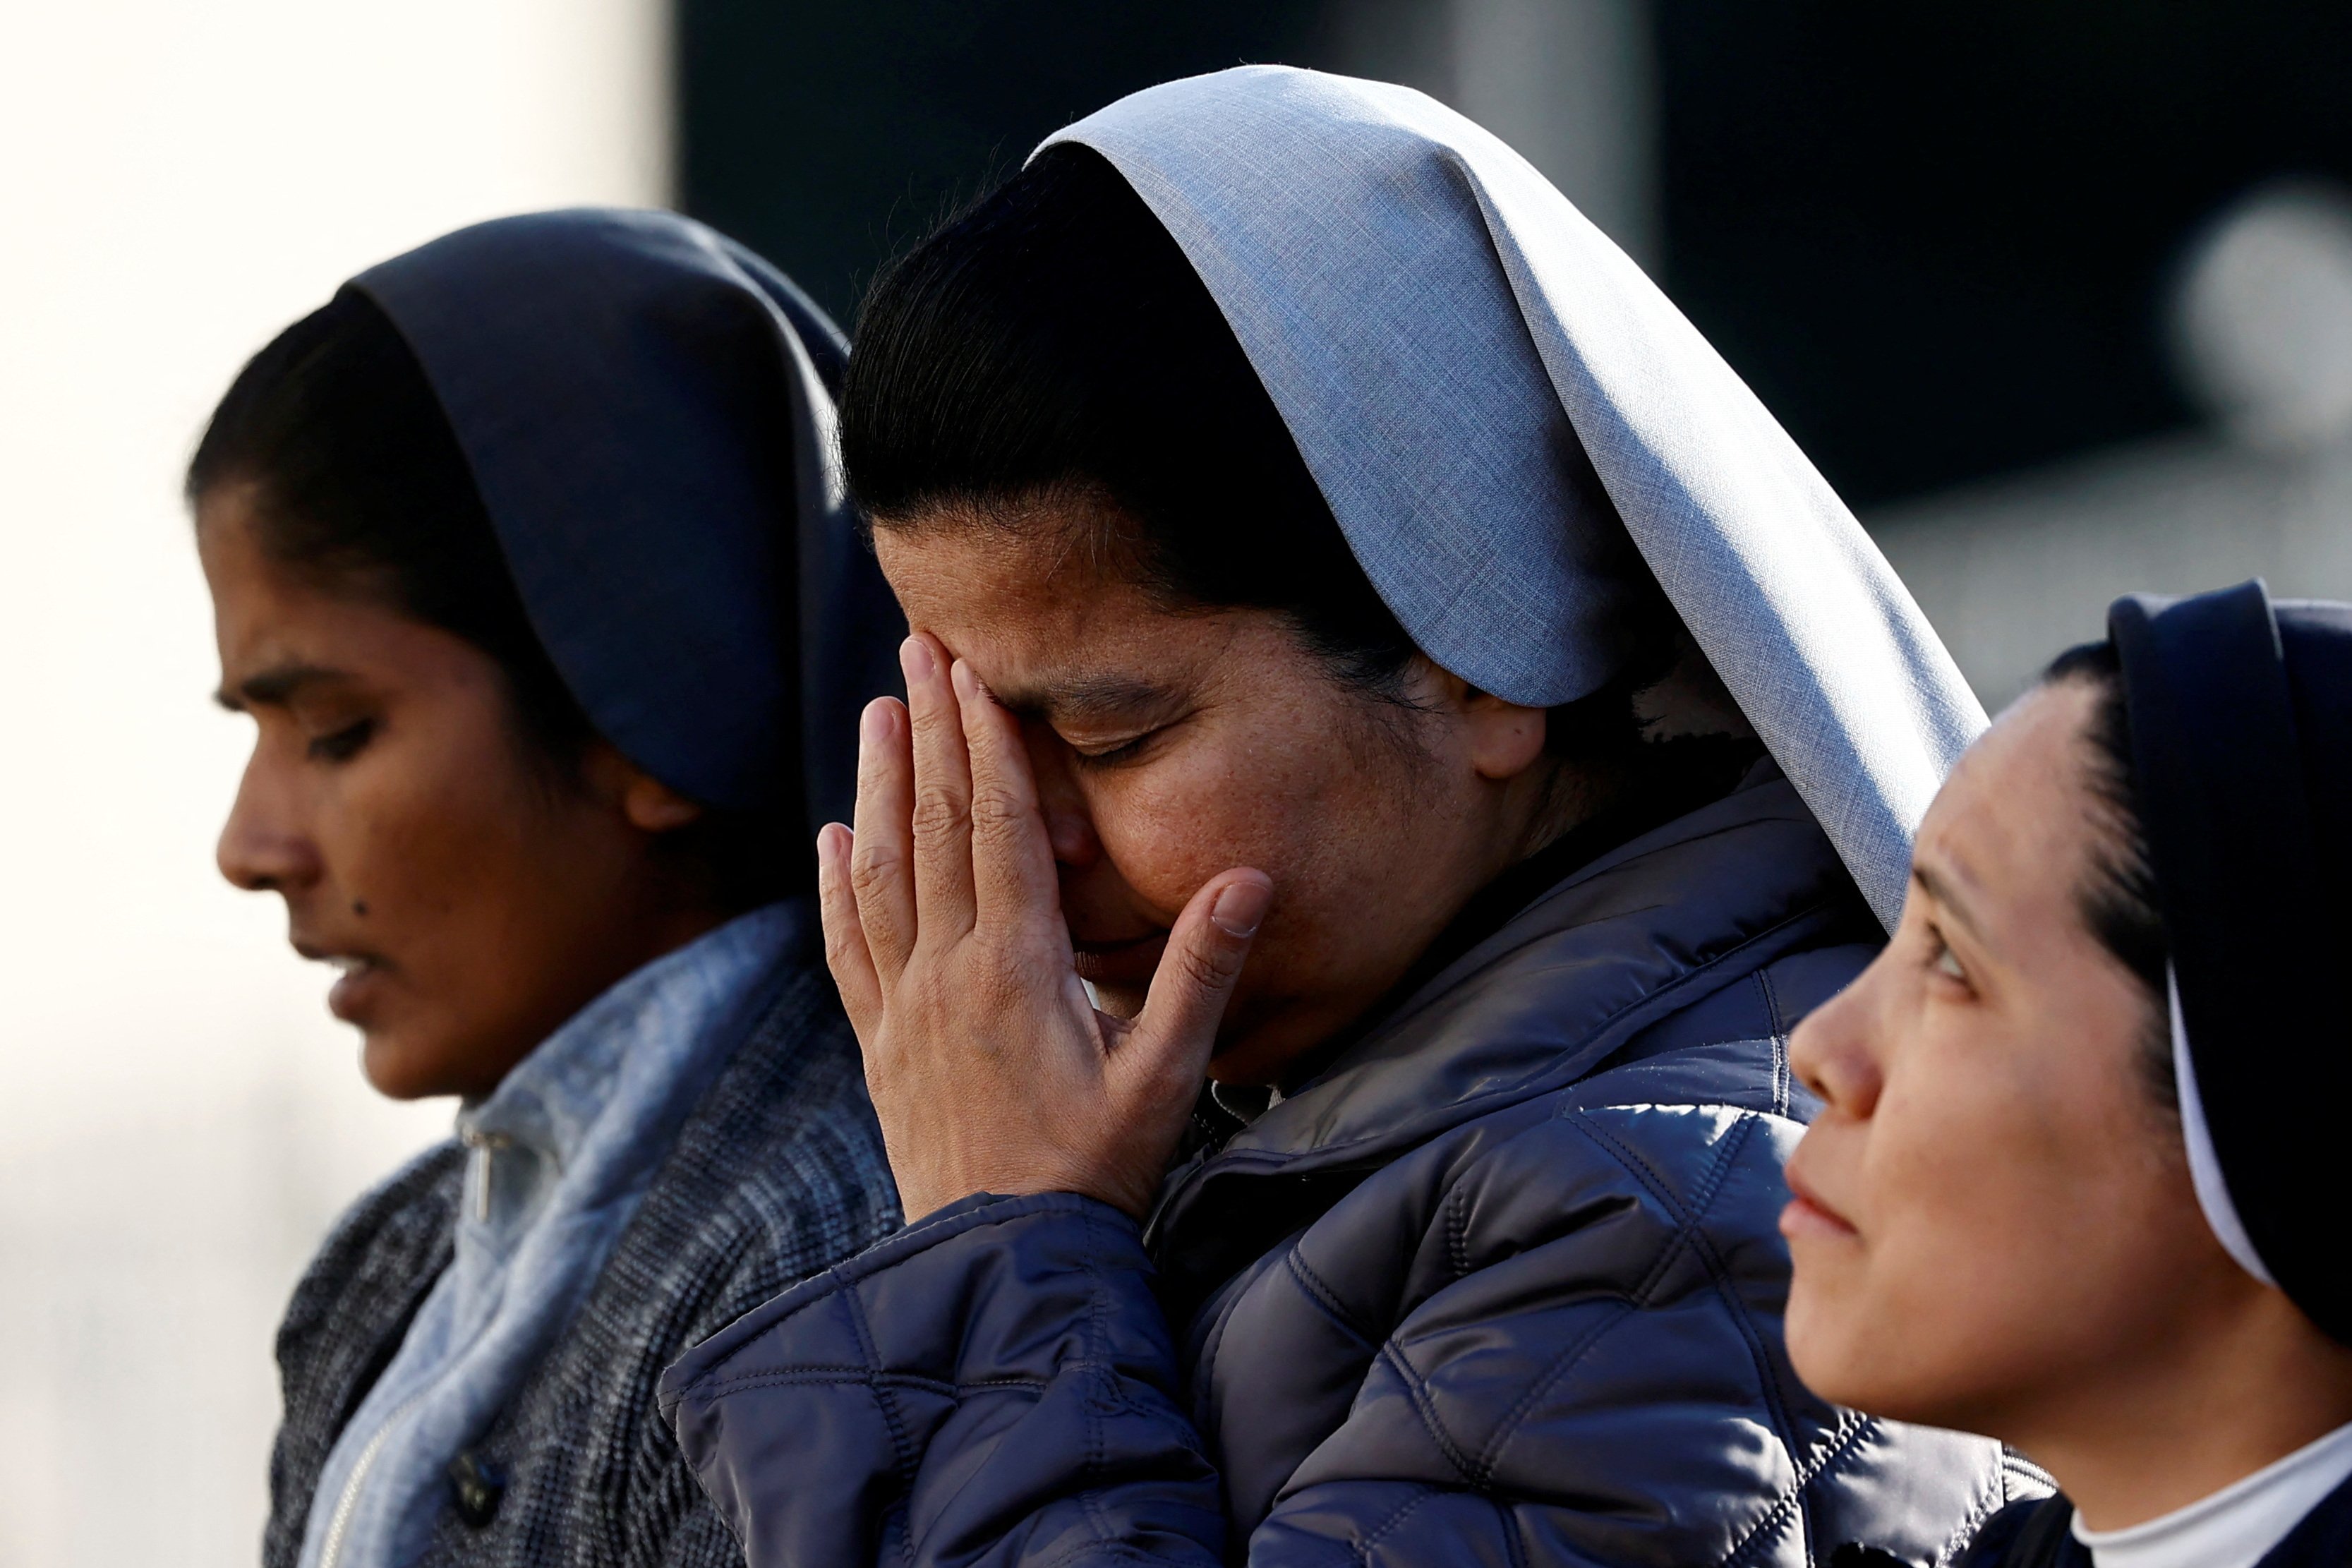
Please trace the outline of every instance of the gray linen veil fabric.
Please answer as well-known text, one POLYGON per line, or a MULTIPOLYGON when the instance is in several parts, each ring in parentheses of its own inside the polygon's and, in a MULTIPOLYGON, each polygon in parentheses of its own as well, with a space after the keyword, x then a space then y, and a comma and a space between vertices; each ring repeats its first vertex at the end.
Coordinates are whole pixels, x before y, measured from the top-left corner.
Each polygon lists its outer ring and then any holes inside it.
POLYGON ((1819 820, 1873 908, 1891 930, 1905 895, 1912 832, 1948 768, 1986 719, 1916 604, 1842 502, 1750 391, 1639 268, 1518 154, 1471 121, 1413 89, 1286 68, 1246 66, 1139 91, 1047 139, 1091 146, 1122 173, 1175 238, 1205 282, 1285 420, 1367 574, 1419 647, 1454 675, 1520 704, 1552 706, 1589 693, 1614 676, 1612 627, 1632 595, 1624 541, 1630 539, 1750 722, 1819 820))

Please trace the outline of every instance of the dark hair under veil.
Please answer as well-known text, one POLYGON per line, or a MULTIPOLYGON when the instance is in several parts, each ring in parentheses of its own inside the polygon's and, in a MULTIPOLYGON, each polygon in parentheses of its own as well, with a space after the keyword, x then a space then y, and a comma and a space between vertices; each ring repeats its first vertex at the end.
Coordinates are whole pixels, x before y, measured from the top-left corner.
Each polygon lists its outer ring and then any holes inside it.
POLYGON ((456 232, 367 271, 255 355, 221 401, 188 468, 192 501, 231 483, 249 485, 261 548, 316 586, 368 599, 466 639, 494 659, 507 679, 520 740, 559 782, 597 737, 705 808, 703 817, 661 840, 730 911, 814 887, 813 828, 848 811, 857 709, 895 681, 894 648, 904 625, 841 497, 826 416, 845 356, 837 333, 794 287, 755 256, 694 222, 667 213, 580 209, 500 219, 456 232))
POLYGON ((494 658, 506 679, 523 732, 545 762, 568 765, 595 732, 536 637, 459 445, 413 352, 381 309, 362 293, 348 291, 284 330, 246 365, 216 407, 188 468, 185 489, 192 502, 228 484, 254 486, 254 516, 267 556, 317 587, 366 597, 463 638, 494 658))
MULTIPOLYGON (((1129 183, 1097 152, 1068 144, 1046 148, 1010 181, 947 224, 877 279, 864 305, 842 403, 842 447, 852 489, 875 526, 889 530, 931 506, 1014 501, 1058 492, 1106 501, 1084 547, 1111 570, 1171 607, 1259 607, 1282 615, 1342 680, 1376 695, 1390 694, 1417 648, 1360 567, 1272 400, 1194 268, 1129 183)), ((1631 699, 1672 660, 1677 623, 1660 595, 1645 628, 1650 647, 1617 681, 1550 712, 1549 745, 1555 753, 1589 759, 1630 753, 1642 736, 1631 699)))

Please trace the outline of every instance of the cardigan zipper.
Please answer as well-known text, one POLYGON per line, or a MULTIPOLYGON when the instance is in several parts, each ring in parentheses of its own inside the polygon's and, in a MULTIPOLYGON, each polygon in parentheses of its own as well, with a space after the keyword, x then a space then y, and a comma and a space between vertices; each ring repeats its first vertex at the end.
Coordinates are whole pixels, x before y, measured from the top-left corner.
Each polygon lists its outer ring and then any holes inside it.
POLYGON ((330 1521, 318 1568, 336 1568, 341 1548, 363 1481, 395 1426, 432 1388, 430 1381, 394 1409, 364 1446, 341 1494, 330 1521))
MULTIPOLYGON (((331 1518, 318 1568, 337 1568, 341 1548, 362 1485, 383 1447, 402 1418, 433 1389, 431 1382, 398 1405, 378 1427, 360 1454, 331 1518)), ((479 1224, 489 1220, 492 1167, 497 1150, 510 1146, 512 1139, 505 1133, 486 1132, 468 1127, 460 1129, 460 1140, 469 1151, 472 1168, 469 1175, 474 1190, 474 1217, 479 1224)))

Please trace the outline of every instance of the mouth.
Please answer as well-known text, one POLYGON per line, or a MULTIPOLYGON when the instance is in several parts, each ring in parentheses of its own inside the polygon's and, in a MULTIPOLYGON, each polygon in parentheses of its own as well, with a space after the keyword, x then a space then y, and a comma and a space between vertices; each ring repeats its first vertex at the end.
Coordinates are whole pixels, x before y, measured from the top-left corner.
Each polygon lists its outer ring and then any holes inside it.
POLYGON ((340 1021, 363 1026, 372 996, 383 987, 386 965, 377 954, 330 952, 299 941, 292 944, 302 958, 326 964, 338 974, 326 997, 329 1010, 340 1021))
POLYGON ((1075 966, 1081 978, 1097 985, 1137 985, 1148 984, 1164 952, 1169 931, 1156 929, 1135 937, 1112 940, 1079 940, 1073 934, 1075 966))
POLYGON ((1780 1217, 1780 1233, 1792 1243, 1804 1238, 1853 1238, 1859 1236, 1856 1227, 1840 1213, 1827 1204, 1807 1182, 1792 1162, 1784 1173, 1792 1196, 1780 1217))

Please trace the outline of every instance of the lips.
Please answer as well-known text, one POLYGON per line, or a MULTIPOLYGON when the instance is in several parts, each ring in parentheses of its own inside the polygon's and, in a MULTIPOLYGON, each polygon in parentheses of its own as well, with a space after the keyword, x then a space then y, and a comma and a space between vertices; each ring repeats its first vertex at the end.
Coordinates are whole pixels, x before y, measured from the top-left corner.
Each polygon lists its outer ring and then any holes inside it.
POLYGON ((343 1022, 364 1026, 374 995, 383 988, 387 965, 379 955, 364 952, 331 951, 299 939, 292 943, 300 957, 327 964, 339 975, 327 994, 329 1012, 343 1022))
POLYGON ((1164 930, 1154 930, 1135 937, 1114 940, 1077 940, 1074 932, 1073 947, 1076 970, 1081 978, 1097 985, 1115 986, 1147 985, 1164 952, 1169 933, 1164 930))
POLYGON ((1780 1217, 1780 1231, 1792 1243, 1801 1239, 1853 1239, 1859 1232, 1845 1217, 1822 1199, 1805 1180, 1793 1160, 1784 1174, 1792 1195, 1780 1217))

